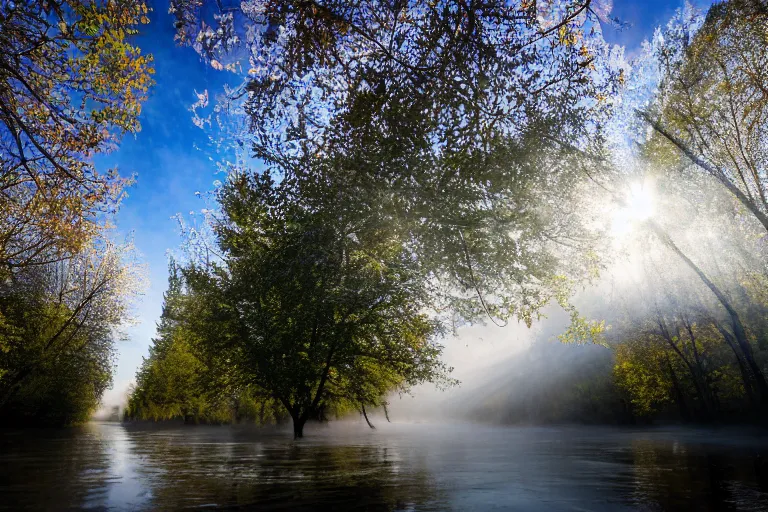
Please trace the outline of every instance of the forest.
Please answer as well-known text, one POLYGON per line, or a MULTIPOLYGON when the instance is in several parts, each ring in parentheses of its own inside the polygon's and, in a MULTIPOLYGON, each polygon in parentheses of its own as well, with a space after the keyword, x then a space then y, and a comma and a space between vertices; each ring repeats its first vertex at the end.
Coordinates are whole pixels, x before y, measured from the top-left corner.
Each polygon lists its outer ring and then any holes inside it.
MULTIPOLYGON (((389 415, 390 401, 430 385, 469 405, 461 413, 472 420, 509 423, 766 423, 768 410, 768 5, 764 0, 728 0, 700 10, 686 3, 633 54, 605 41, 601 27, 621 25, 605 0, 516 1, 496 0, 247 0, 243 2, 171 0, 174 41, 228 81, 217 90, 196 92, 188 116, 205 137, 222 180, 200 200, 206 202, 196 221, 180 216, 180 239, 169 243, 168 282, 156 333, 124 405, 125 421, 292 424, 294 438, 302 438, 306 423, 361 414, 373 429, 369 413, 389 415), (445 346, 467 326, 546 325, 554 311, 568 320, 560 329, 541 329, 520 362, 493 367, 482 389, 464 391, 443 355, 445 346)), ((135 178, 98 163, 141 129, 142 106, 153 93, 155 60, 136 43, 140 33, 153 30, 150 7, 139 0, 5 1, 0 9, 0 373, 0 425, 71 425, 89 420, 112 382, 116 355, 146 284, 146 264, 116 219, 135 178)))

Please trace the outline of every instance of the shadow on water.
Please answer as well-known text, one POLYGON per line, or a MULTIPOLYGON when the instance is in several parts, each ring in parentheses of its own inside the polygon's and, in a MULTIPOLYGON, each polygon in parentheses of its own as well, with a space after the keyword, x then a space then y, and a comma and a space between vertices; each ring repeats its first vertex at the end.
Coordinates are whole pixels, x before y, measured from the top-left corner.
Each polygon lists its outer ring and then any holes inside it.
POLYGON ((176 510, 181 508, 275 510, 426 510, 768 510, 768 447, 761 433, 678 430, 622 430, 595 428, 501 428, 455 425, 391 424, 371 432, 359 424, 343 423, 313 428, 305 439, 295 443, 287 432, 234 427, 174 426, 166 428, 125 427, 118 424, 93 424, 71 430, 0 431, 0 509, 176 510))
POLYGON ((116 466, 120 458, 122 439, 117 431, 105 430, 88 425, 69 429, 35 429, 24 431, 0 431, 0 508, 10 510, 32 509, 41 510, 56 510, 81 507, 90 508, 102 506, 108 502, 111 493, 118 489, 125 477, 116 466))
POLYGON ((757 511, 768 510, 768 466, 765 462, 768 451, 765 446, 754 447, 741 445, 714 445, 694 442, 684 443, 676 441, 643 439, 632 442, 633 471, 636 483, 635 500, 640 503, 653 503, 661 510, 733 511, 753 510, 757 511))

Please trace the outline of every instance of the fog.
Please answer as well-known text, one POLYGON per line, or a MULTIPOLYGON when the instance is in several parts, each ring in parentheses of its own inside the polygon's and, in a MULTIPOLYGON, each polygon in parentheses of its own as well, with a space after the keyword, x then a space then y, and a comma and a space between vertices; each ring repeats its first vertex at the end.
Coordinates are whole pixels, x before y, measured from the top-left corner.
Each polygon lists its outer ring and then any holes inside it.
POLYGON ((733 301, 753 302, 746 291, 744 276, 763 272, 764 240, 754 219, 741 217, 736 206, 715 180, 701 179, 694 190, 687 181, 691 175, 655 177, 651 171, 641 187, 635 179, 625 186, 627 201, 610 204, 611 196, 598 196, 596 202, 610 214, 604 216, 603 263, 597 278, 583 285, 571 300, 578 312, 590 320, 605 321, 604 345, 564 345, 559 338, 570 325, 569 314, 556 305, 547 306, 530 329, 518 321, 501 328, 490 322, 460 328, 456 334, 445 339, 444 361, 455 369, 453 374, 462 383, 443 392, 425 384, 414 389, 413 396, 391 396, 389 410, 391 418, 408 421, 476 420, 503 423, 594 422, 615 423, 620 419, 600 407, 619 407, 617 386, 612 381, 616 345, 640 326, 657 323, 659 319, 678 316, 727 321, 727 311, 694 268, 645 222, 650 219, 663 230, 680 252, 733 301))

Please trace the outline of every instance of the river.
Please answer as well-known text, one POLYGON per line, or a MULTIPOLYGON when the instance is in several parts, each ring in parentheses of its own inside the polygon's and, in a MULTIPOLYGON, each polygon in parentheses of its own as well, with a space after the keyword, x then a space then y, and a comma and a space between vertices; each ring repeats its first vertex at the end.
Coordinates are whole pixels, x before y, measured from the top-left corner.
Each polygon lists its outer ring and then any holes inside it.
POLYGON ((262 510, 401 510, 405 511, 480 510, 556 511, 671 510, 768 510, 768 438, 758 431, 674 429, 622 429, 575 427, 494 427, 463 424, 383 424, 373 431, 356 422, 338 422, 327 425, 309 425, 302 440, 294 441, 289 432, 242 427, 174 426, 151 428, 99 422, 64 430, 0 431, 0 510, 174 510, 182 508, 216 508, 262 510))

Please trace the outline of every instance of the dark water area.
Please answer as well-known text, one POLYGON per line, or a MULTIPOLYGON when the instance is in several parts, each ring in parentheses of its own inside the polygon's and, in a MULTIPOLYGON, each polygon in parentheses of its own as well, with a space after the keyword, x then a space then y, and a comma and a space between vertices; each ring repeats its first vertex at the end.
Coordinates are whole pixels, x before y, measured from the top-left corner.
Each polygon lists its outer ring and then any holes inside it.
POLYGON ((268 431, 243 427, 176 426, 155 429, 100 422, 65 430, 0 431, 0 510, 175 510, 179 509, 316 510, 432 511, 453 510, 589 511, 638 510, 768 510, 768 438, 760 431, 668 429, 627 430, 579 427, 494 427, 467 425, 385 424, 372 431, 358 423, 339 422, 324 426, 308 426, 305 439, 294 442, 288 431, 268 431))

